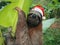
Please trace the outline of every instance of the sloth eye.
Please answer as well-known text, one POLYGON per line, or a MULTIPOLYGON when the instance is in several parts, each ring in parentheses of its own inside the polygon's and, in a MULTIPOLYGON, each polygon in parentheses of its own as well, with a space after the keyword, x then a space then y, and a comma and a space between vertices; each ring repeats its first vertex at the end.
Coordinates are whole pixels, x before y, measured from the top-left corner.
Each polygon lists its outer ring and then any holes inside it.
POLYGON ((32 18, 36 18, 36 15, 34 14, 33 13, 32 18))

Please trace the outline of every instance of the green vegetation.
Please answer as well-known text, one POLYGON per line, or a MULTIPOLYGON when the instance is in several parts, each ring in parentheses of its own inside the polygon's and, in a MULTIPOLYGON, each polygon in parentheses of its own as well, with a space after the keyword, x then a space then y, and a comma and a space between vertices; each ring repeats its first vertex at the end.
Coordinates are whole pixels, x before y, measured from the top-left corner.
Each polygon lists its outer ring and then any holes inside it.
MULTIPOLYGON (((29 8, 35 6, 35 5, 41 5, 42 7, 44 7, 45 10, 45 15, 47 19, 54 18, 54 17, 59 18, 60 17, 60 0, 34 0, 32 1, 32 0, 0 0, 0 45, 4 45, 4 38, 2 34, 3 32, 8 32, 4 30, 7 30, 9 26, 10 27, 11 26, 12 27, 12 36, 14 36, 15 35, 15 30, 16 30, 16 23, 17 23, 18 16, 17 16, 18 14, 17 14, 17 11, 15 10, 15 7, 18 7, 21 8, 26 13, 26 18, 29 11, 29 8), (2 28, 2 26, 4 27, 2 28), (1 1, 2 1, 2 2, 1 1), (32 2, 33 2, 33 3, 32 2), (32 5, 31 5, 32 4, 32 5)), ((44 45, 60 45, 60 28, 49 28, 43 33, 43 41, 44 41, 44 45)), ((58 21, 60 21, 60 19, 58 21)), ((50 23, 50 22, 49 22, 50 23)), ((46 26, 46 25, 45 25, 46 26)), ((48 25, 47 26, 48 26, 48 25)), ((44 30, 43 31, 44 31, 44 30)))
MULTIPOLYGON (((16 15, 18 15, 15 9, 15 7, 19 7, 23 10, 25 10, 23 11, 27 14, 29 10, 30 5, 32 1, 24 0, 21 1, 21 0, 16 1, 18 0, 14 1, 15 0, 9 0, 11 3, 6 5, 0 12, 0 25, 5 26, 3 27, 7 27, 12 26, 12 32, 15 32, 15 29, 17 21, 18 16, 16 15), (15 2, 12 2, 13 1, 15 2), (27 4, 27 2, 28 2, 28 3, 27 4)), ((6 1, 7 1, 7 0, 6 0, 6 1)))
POLYGON ((4 41, 4 37, 3 37, 2 33, 8 31, 7 29, 9 29, 7 28, 11 26, 12 28, 12 33, 11 33, 13 37, 15 34, 16 27, 18 16, 18 14, 16 10, 14 9, 17 7, 21 8, 26 14, 27 17, 27 15, 29 11, 29 10, 32 0, 28 1, 30 0, 0 0, 0 33, 1 31, 0 36, 0 45, 3 45, 4 41), (3 26, 3 32, 1 27, 1 26, 3 26), (6 26, 6 30, 5 28, 6 26), (28 2, 28 3, 27 4, 27 2, 28 2), (10 4, 7 4, 8 3, 10 4), (3 8, 2 9, 2 7, 3 7, 3 8))
MULTIPOLYGON (((58 14, 60 11, 58 11, 58 8, 60 10, 60 1, 58 0, 33 0, 33 5, 37 5, 38 4, 43 6, 45 10, 45 15, 47 19, 56 17, 57 15, 58 17, 58 14), (57 12, 58 12, 58 13, 57 14, 57 12)), ((60 16, 60 15, 59 14, 59 16, 60 16)))
MULTIPOLYGON (((35 3, 36 6, 38 4, 43 6, 45 10, 45 13, 46 19, 54 18, 57 17, 55 18, 60 18, 60 0, 33 0, 33 7, 35 3)), ((54 21, 45 21, 47 22, 43 22, 43 45, 60 45, 60 28, 50 28, 46 29, 49 25, 49 28, 51 26, 50 23, 54 21), (45 28, 44 27, 45 25, 45 28)), ((60 19, 58 20, 59 22, 60 20, 60 19)), ((55 21, 57 21, 56 19, 55 21)))
POLYGON ((54 22, 53 26, 49 27, 43 34, 43 41, 44 43, 42 44, 47 45, 60 45, 60 18, 58 19, 56 19, 55 24, 54 22))
POLYGON ((43 42, 44 42, 43 45, 60 45, 60 28, 53 28, 55 29, 50 28, 49 29, 48 28, 44 34, 43 32, 43 39, 44 37, 43 42))

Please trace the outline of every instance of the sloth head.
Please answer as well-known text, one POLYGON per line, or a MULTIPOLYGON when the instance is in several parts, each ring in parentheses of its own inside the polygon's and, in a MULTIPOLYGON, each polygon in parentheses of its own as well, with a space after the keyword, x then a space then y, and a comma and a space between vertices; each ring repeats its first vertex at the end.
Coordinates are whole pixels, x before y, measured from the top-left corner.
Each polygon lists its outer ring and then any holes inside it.
POLYGON ((40 24, 42 20, 42 16, 39 12, 35 11, 32 12, 32 11, 28 14, 27 19, 28 26, 34 27, 39 25, 40 24))

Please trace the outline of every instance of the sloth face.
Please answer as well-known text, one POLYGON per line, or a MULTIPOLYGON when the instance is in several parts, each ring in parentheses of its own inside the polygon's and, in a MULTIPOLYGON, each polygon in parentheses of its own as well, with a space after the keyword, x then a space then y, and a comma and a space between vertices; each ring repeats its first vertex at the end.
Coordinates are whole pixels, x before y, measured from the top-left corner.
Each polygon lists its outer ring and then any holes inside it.
POLYGON ((43 19, 36 14, 32 13, 28 15, 27 20, 28 26, 34 27, 38 25, 42 20, 43 19))

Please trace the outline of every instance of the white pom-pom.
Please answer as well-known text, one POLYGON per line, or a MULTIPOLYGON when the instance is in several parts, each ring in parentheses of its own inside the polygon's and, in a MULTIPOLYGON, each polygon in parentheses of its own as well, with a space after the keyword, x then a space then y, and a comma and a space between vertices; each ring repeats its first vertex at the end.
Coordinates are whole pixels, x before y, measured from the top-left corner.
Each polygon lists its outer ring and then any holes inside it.
POLYGON ((47 18, 44 16, 41 18, 44 20, 47 18))

